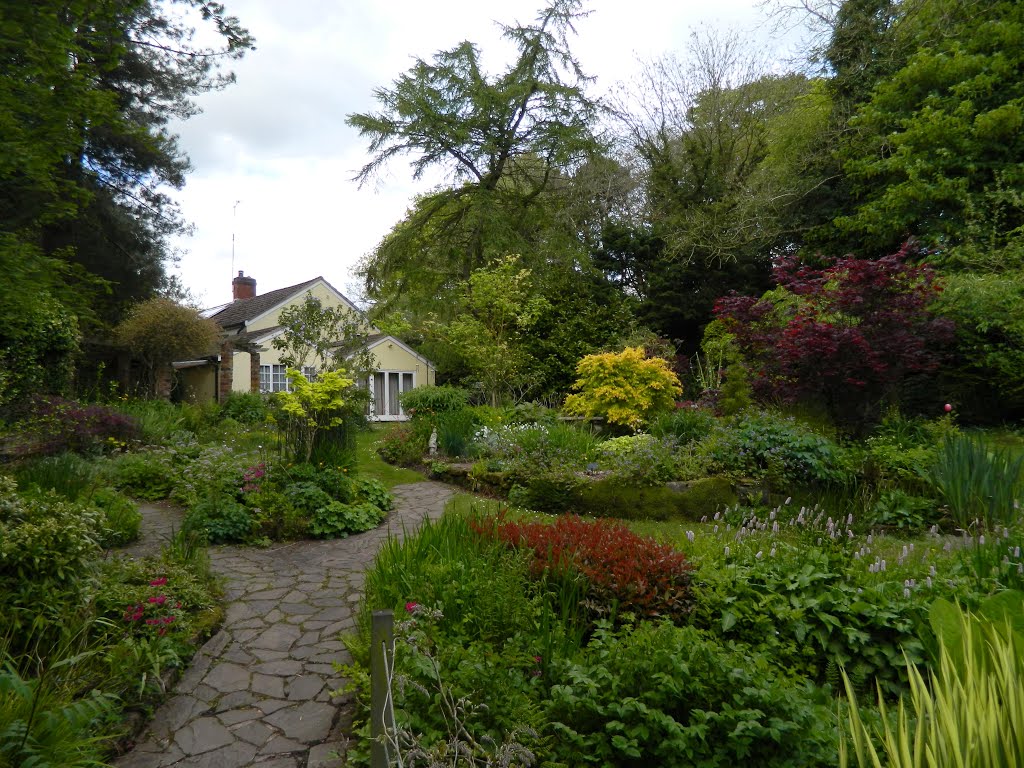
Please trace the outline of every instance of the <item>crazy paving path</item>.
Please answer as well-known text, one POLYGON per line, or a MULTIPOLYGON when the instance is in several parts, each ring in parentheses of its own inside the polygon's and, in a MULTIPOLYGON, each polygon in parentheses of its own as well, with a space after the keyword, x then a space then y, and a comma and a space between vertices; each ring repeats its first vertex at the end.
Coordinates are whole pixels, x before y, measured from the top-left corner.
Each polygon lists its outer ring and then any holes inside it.
POLYGON ((226 615, 222 629, 203 646, 133 750, 114 762, 121 768, 243 768, 333 768, 341 765, 346 746, 343 701, 329 695, 344 684, 332 663, 351 661, 338 636, 355 627, 355 612, 362 593, 363 575, 384 540, 415 528, 424 517, 438 518, 453 491, 439 483, 425 482, 395 487, 395 508, 379 528, 341 540, 296 542, 263 550, 238 547, 210 548, 215 571, 226 578, 226 615))

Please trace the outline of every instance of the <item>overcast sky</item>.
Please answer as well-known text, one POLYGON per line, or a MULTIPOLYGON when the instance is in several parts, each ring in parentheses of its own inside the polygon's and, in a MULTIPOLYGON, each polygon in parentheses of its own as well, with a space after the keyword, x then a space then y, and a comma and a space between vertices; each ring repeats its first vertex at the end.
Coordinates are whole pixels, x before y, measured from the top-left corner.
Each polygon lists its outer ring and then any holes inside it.
MULTIPOLYGON (((375 110, 372 89, 388 85, 412 65, 414 55, 429 60, 433 53, 470 39, 481 47, 485 68, 498 71, 509 54, 495 22, 533 21, 544 0, 431 0, 226 0, 226 7, 254 34, 257 49, 233 66, 238 82, 223 91, 204 95, 199 100, 203 113, 174 128, 194 168, 178 198, 195 234, 174 243, 183 252, 177 273, 204 307, 230 301, 230 279, 239 269, 255 278, 260 293, 321 275, 355 299, 359 289, 352 267, 401 219, 413 195, 428 188, 426 183, 413 184, 406 160, 394 160, 376 187, 359 189, 351 177, 367 160, 366 144, 345 123, 346 114, 375 110)), ((684 51, 691 30, 701 25, 747 32, 769 51, 776 47, 756 0, 590 0, 591 15, 578 23, 572 46, 585 71, 597 78, 591 92, 595 97, 636 75, 638 60, 684 51)))

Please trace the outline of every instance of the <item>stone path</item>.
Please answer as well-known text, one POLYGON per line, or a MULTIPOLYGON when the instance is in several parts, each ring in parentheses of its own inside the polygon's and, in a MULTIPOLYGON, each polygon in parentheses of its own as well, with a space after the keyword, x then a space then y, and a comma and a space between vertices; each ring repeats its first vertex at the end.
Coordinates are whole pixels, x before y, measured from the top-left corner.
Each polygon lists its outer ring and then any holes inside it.
POLYGON ((227 579, 226 614, 222 629, 202 647, 168 699, 132 750, 114 763, 121 768, 240 768, 245 765, 266 768, 334 768, 343 764, 348 723, 344 700, 329 696, 345 684, 332 665, 352 661, 337 636, 354 628, 365 568, 370 565, 382 541, 415 528, 424 517, 438 518, 453 491, 440 483, 425 482, 393 488, 396 504, 387 521, 377 529, 341 540, 284 544, 263 550, 238 547, 213 548, 210 552, 214 569, 227 579))

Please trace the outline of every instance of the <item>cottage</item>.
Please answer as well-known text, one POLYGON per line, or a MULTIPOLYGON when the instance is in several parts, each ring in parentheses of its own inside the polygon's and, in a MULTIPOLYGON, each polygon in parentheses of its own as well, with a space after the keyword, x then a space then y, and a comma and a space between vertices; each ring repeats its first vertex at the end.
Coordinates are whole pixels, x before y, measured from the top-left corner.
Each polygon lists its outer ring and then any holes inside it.
MULTIPOLYGON (((364 318, 364 313, 321 276, 299 284, 257 295, 256 280, 240 271, 232 281, 233 302, 206 310, 202 314, 218 323, 223 332, 219 353, 207 358, 173 363, 182 383, 185 399, 193 402, 222 401, 232 392, 273 392, 288 389, 285 368, 271 342, 284 331, 278 319, 285 308, 302 304, 308 294, 315 297, 326 307, 343 308, 364 318)), ((399 394, 417 386, 434 384, 435 366, 397 338, 380 333, 376 328, 368 327, 367 347, 374 360, 376 370, 359 385, 368 387, 371 393, 370 418, 381 421, 397 421, 406 419, 399 402, 399 394)), ((302 371, 310 376, 315 375, 315 366, 302 371)))

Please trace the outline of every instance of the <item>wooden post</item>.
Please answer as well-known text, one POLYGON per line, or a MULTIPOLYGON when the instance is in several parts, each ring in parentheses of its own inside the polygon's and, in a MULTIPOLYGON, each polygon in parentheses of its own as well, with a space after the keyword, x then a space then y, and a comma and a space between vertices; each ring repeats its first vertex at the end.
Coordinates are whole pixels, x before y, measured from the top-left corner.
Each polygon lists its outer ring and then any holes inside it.
POLYGON ((388 751, 384 738, 390 718, 392 704, 389 699, 387 673, 388 655, 393 645, 393 612, 389 610, 379 610, 372 613, 370 661, 371 671, 371 768, 389 768, 388 751))

